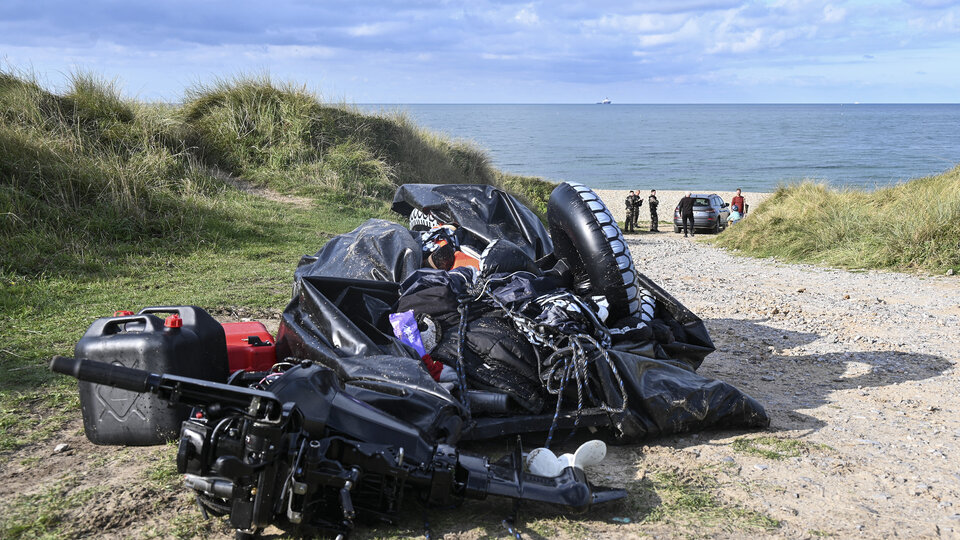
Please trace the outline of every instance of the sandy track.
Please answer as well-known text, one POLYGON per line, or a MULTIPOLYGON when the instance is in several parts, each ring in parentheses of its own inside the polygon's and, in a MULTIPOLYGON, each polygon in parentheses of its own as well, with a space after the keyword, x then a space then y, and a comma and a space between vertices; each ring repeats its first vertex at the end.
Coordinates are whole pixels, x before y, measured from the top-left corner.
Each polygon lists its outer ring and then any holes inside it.
POLYGON ((742 258, 672 233, 628 235, 636 266, 704 319, 719 350, 708 357, 699 372, 732 382, 763 403, 772 419, 770 433, 755 435, 800 440, 804 449, 800 456, 773 460, 732 451, 730 434, 721 432, 663 439, 646 448, 645 459, 631 464, 641 468, 663 457, 683 464, 682 468, 719 470, 720 496, 782 521, 776 534, 788 537, 828 534, 843 537, 954 537, 960 530, 960 476, 955 458, 960 452, 960 387, 956 375, 960 337, 960 282, 951 278, 875 272, 852 272, 742 258))

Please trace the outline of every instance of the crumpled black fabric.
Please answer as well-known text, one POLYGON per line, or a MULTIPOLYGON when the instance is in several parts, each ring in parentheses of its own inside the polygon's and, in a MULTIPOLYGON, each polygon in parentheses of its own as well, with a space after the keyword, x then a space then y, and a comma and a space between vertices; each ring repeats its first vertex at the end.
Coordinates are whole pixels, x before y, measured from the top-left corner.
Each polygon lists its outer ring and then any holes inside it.
MULTIPOLYGON (((400 286, 400 295, 397 306, 397 312, 412 310, 418 315, 422 314, 429 315, 438 323, 442 331, 459 326, 460 315, 459 311, 460 299, 466 296, 473 286, 476 277, 474 269, 466 266, 449 271, 430 269, 421 269, 411 274, 400 286)), ((474 309, 471 318, 479 317, 482 310, 474 309)))
MULTIPOLYGON (((538 355, 535 349, 523 335, 501 316, 496 316, 494 311, 491 316, 476 318, 467 324, 463 348, 464 366, 468 387, 505 393, 526 412, 535 414, 542 411, 544 403, 544 393, 537 372, 538 355)), ((458 328, 454 327, 447 330, 431 356, 435 359, 456 369, 459 336, 458 328)))
POLYGON ((485 276, 501 273, 510 273, 520 271, 532 273, 539 276, 542 272, 533 259, 518 246, 508 240, 498 239, 489 244, 480 255, 480 271, 485 276))
POLYGON ((408 275, 422 266, 423 259, 419 237, 401 225, 380 219, 370 219, 349 233, 339 235, 330 240, 313 256, 306 255, 302 257, 294 274, 295 281, 307 276, 320 276, 387 281, 399 283, 405 279, 408 275))
MULTIPOLYGON (((622 442, 633 442, 666 434, 700 431, 708 429, 736 428, 745 429, 769 427, 769 418, 761 404, 735 387, 722 381, 701 376, 681 362, 655 359, 615 349, 608 353, 615 362, 628 394, 628 410, 613 417, 622 442)), ((612 386, 613 382, 605 382, 604 387, 612 386)))
MULTIPOLYGON (((441 328, 439 350, 443 362, 455 363, 455 339, 460 319, 458 305, 483 285, 477 272, 468 268, 448 272, 422 269, 420 240, 403 226, 372 219, 350 233, 334 238, 313 257, 305 257, 298 269, 293 298, 284 313, 277 341, 278 355, 315 360, 334 369, 343 380, 345 389, 357 398, 414 425, 438 441, 455 442, 462 424, 463 438, 496 437, 511 433, 545 432, 551 426, 555 396, 547 394, 538 381, 530 381, 539 360, 551 351, 538 349, 512 325, 489 297, 469 304, 464 360, 472 386, 506 392, 519 408, 507 417, 471 418, 449 392, 432 380, 415 352, 394 337, 386 316, 406 308, 431 315, 441 328)), ((590 412, 581 425, 611 425, 627 443, 664 434, 715 428, 754 428, 769 425, 768 417, 759 403, 727 383, 700 376, 694 371, 715 347, 703 322, 660 287, 641 274, 639 283, 656 297, 656 314, 646 330, 633 331, 606 350, 623 381, 628 403, 627 411, 617 414, 590 412)), ((467 186, 403 186, 395 199, 395 210, 421 208, 435 213, 439 218, 469 228, 478 245, 503 236, 529 257, 538 260, 550 244, 542 225, 524 207, 487 189, 467 186)), ((565 273, 528 271, 493 275, 484 294, 493 294, 509 309, 519 309, 548 293, 570 290, 565 273)), ((589 389, 608 406, 618 407, 621 392, 609 365, 596 361, 590 368, 595 377, 589 389)), ((565 425, 569 427, 575 403, 568 391, 564 396, 565 425)), ((557 325, 563 310, 549 310, 542 321, 557 325)))
POLYGON ((399 295, 399 286, 392 282, 321 277, 302 277, 295 286, 296 294, 283 313, 276 341, 278 358, 309 359, 327 366, 337 373, 347 393, 400 419, 416 426, 439 442, 455 443, 467 417, 462 405, 429 375, 417 353, 394 337, 387 318, 393 310, 399 295))
POLYGON ((524 303, 533 299, 558 290, 561 284, 558 279, 548 275, 539 276, 532 273, 520 271, 512 274, 500 274, 491 276, 489 283, 489 291, 491 295, 496 297, 500 302, 511 308, 518 308, 524 303))
POLYGON ((535 260, 553 252, 553 243, 543 224, 536 215, 510 195, 498 188, 488 185, 449 184, 445 185, 421 184, 406 184, 399 187, 394 198, 392 209, 406 219, 415 208, 435 216, 441 223, 458 225, 462 230, 461 242, 480 252, 491 242, 498 239, 508 240, 518 246, 526 255, 535 260))

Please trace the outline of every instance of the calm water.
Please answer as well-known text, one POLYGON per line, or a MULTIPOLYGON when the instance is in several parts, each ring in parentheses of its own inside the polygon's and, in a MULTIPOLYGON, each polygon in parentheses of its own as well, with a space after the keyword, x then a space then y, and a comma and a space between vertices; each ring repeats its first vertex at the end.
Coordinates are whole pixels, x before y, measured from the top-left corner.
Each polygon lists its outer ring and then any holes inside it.
POLYGON ((504 171, 556 180, 575 180, 597 188, 680 188, 770 190, 780 183, 807 178, 826 181, 834 185, 879 186, 941 172, 960 164, 960 105, 610 105, 366 105, 364 110, 405 110, 417 124, 456 138, 470 139, 486 150, 495 166, 504 171))

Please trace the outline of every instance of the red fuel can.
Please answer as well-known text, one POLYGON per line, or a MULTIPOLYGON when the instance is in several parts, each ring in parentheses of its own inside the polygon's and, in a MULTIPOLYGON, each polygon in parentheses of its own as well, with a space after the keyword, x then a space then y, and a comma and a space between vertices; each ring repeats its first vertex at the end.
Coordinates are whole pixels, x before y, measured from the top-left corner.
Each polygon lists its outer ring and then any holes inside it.
POLYGON ((250 322, 242 322, 222 323, 226 338, 227 352, 230 373, 240 370, 249 371, 268 371, 277 362, 275 350, 275 339, 261 322, 252 321, 250 322))

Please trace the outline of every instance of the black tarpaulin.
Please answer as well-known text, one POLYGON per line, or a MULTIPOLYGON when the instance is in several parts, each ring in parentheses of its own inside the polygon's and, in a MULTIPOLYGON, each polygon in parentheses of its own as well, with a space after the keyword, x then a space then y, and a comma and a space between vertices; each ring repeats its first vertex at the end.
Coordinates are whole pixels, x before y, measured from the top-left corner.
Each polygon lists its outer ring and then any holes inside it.
POLYGON ((295 285, 296 294, 284 311, 277 338, 277 358, 291 357, 312 360, 333 369, 340 378, 346 392, 363 401, 418 427, 437 441, 456 442, 465 414, 459 403, 429 375, 417 353, 393 337, 387 318, 398 297, 399 285, 390 282, 317 277, 302 277, 295 285))
MULTIPOLYGON (((277 340, 278 355, 311 359, 335 369, 350 394, 423 430, 438 440, 456 440, 461 423, 463 439, 484 439, 516 433, 546 432, 556 420, 558 426, 609 426, 626 442, 664 434, 715 428, 754 428, 769 425, 763 406, 728 383, 701 376, 694 371, 714 347, 703 321, 651 280, 640 274, 638 283, 657 299, 654 318, 633 331, 620 333, 605 357, 592 348, 586 404, 578 412, 576 387, 564 389, 560 416, 553 418, 557 397, 542 386, 544 363, 554 350, 536 338, 536 332, 592 332, 595 343, 606 342, 591 299, 581 299, 591 321, 567 325, 555 322, 563 318, 562 302, 553 306, 544 298, 572 293, 570 274, 556 268, 543 273, 527 271, 488 275, 464 267, 449 272, 423 268, 419 237, 400 225, 372 219, 351 232, 332 239, 315 255, 301 260, 292 301, 285 310, 277 340), (433 350, 446 365, 457 366, 461 304, 467 304, 462 350, 468 388, 505 393, 513 405, 507 416, 468 415, 457 399, 461 388, 446 389, 432 379, 415 351, 394 337, 388 314, 409 310, 431 317, 440 330, 440 346, 433 350), (524 311, 544 326, 537 330, 515 328, 517 315, 524 311), (624 395, 628 401, 624 412, 602 411, 597 404, 622 409, 624 395)), ((402 213, 415 208, 430 212, 441 221, 459 224, 479 249, 501 236, 546 267, 543 251, 552 245, 542 225, 528 209, 490 186, 445 186, 405 185, 398 190, 393 208, 402 213)))
POLYGON ((433 216, 444 224, 456 224, 462 231, 461 243, 481 252, 493 240, 504 239, 515 244, 532 259, 537 260, 553 251, 552 242, 543 224, 535 214, 510 195, 499 189, 488 185, 460 185, 405 184, 399 187, 394 198, 392 210, 407 218, 415 208, 433 216))
POLYGON ((420 242, 413 233, 401 225, 380 219, 370 219, 352 231, 335 237, 326 243, 315 255, 302 257, 295 272, 295 281, 305 276, 321 276, 401 282, 412 272, 420 268, 422 264, 422 254, 420 242))

